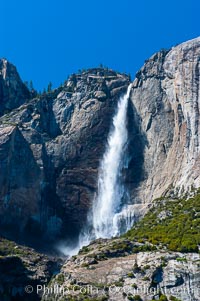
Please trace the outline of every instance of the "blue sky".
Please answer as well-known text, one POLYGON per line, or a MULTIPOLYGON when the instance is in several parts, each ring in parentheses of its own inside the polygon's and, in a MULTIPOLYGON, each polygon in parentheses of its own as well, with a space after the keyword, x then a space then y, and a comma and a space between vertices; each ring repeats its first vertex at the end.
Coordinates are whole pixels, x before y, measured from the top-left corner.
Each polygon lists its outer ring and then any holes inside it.
POLYGON ((5 57, 10 61, 15 64, 23 80, 32 80, 36 89, 42 90, 51 80, 54 88, 66 79, 68 75, 80 69, 94 67, 101 63, 118 71, 130 73, 133 77, 138 69, 143 65, 144 61, 154 53, 162 48, 167 48, 200 35, 200 25, 199 20, 200 0, 171 0, 165 1, 157 0, 153 1, 147 0, 66 0, 1 0, 0 35, 1 39, 0 48, 0 57, 5 57))

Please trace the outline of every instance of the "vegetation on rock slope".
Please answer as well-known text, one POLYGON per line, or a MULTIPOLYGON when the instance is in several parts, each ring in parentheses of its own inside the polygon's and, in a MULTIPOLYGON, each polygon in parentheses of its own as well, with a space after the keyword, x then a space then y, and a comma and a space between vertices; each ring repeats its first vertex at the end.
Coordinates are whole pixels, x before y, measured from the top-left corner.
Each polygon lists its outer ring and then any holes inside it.
POLYGON ((147 241, 151 243, 156 245, 161 244, 167 247, 170 251, 189 252, 198 252, 200 243, 200 193, 191 198, 187 199, 167 199, 161 198, 154 201, 154 205, 141 221, 136 224, 132 229, 125 234, 125 237, 131 240, 142 241, 147 241))
MULTIPOLYGON (((119 296, 125 300, 146 300, 143 292, 137 289, 143 286, 153 287, 162 286, 167 279, 172 287, 176 287, 181 274, 183 281, 181 291, 188 285, 185 277, 185 273, 192 264, 194 271, 198 271, 199 261, 199 254, 194 259, 195 254, 181 254, 178 252, 198 252, 200 241, 200 192, 196 195, 188 199, 179 199, 161 198, 154 201, 151 210, 133 228, 121 237, 112 239, 99 239, 93 242, 88 246, 82 248, 77 256, 73 256, 62 268, 61 273, 52 278, 51 285, 58 284, 69 289, 69 295, 67 295, 67 300, 78 301, 87 301, 112 300, 112 293, 108 287, 117 287, 119 296), (94 295, 89 292, 82 293, 78 290, 81 288, 85 291, 88 284, 99 291, 94 295), (174 267, 174 263, 176 265, 175 278, 168 278, 169 271, 174 267), (127 287, 136 290, 127 293, 125 291, 127 287), (74 284, 77 290, 73 290, 74 284), (169 253, 166 249, 173 251, 169 253)), ((181 301, 180 294, 172 296, 170 292, 165 295, 160 291, 157 295, 153 294, 149 295, 149 300, 168 301, 181 301)), ((63 301, 62 296, 58 296, 58 300, 63 301)))

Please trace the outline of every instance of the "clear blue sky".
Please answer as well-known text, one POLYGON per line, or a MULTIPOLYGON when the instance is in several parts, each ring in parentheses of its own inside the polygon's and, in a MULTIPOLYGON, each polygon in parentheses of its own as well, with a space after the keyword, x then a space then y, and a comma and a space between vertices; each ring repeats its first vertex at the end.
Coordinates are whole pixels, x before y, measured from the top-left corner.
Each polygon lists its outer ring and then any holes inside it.
POLYGON ((34 87, 40 90, 47 86, 48 82, 52 81, 54 88, 66 79, 68 75, 80 69, 94 67, 101 63, 118 71, 130 73, 133 77, 138 69, 143 65, 143 61, 162 48, 168 48, 178 43, 200 36, 200 0, 170 0, 166 1, 156 0, 51 0, 1 0, 0 35, 1 39, 0 48, 0 57, 5 57, 10 61, 15 64, 23 80, 33 80, 34 87))

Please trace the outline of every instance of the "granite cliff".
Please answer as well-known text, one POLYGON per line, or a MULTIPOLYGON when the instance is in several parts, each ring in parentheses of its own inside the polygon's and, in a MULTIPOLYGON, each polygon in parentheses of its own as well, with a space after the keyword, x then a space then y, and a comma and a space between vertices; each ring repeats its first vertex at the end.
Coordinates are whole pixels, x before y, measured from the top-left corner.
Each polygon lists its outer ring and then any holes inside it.
MULTIPOLYGON (((14 236, 20 240, 28 238, 31 233, 31 242, 35 234, 53 240, 57 237, 76 236, 84 223, 97 185, 96 180, 99 161, 103 153, 111 120, 119 95, 125 91, 130 80, 126 75, 122 75, 110 70, 96 68, 70 77, 65 85, 50 93, 40 96, 28 101, 11 112, 3 115, 0 119, 1 129, 1 147, 0 152, 1 164, 0 183, 1 191, 0 216, 1 230, 3 234, 14 236)), ((0 101, 4 104, 4 98, 0 101)))
MULTIPOLYGON (((15 230, 19 238, 36 232, 50 238, 74 235, 78 234, 86 219, 88 209, 91 205, 97 186, 97 175, 99 163, 105 148, 108 131, 120 94, 125 92, 130 81, 126 75, 117 73, 111 70, 99 68, 91 69, 80 74, 74 74, 66 81, 64 85, 49 93, 30 99, 30 94, 21 81, 15 67, 4 59, 0 61, 1 111, 3 115, 0 119, 0 155, 1 161, 0 184, 0 201, 1 229, 7 235, 15 230), (5 114, 5 108, 10 111, 5 114)), ((154 198, 167 194, 180 195, 200 186, 199 167, 199 71, 200 39, 198 38, 177 46, 168 51, 163 50, 157 53, 150 58, 136 75, 136 79, 133 82, 128 110, 129 147, 128 152, 129 162, 124 174, 126 186, 130 194, 131 203, 135 205, 136 216, 140 217, 154 198)))
POLYGON ((200 100, 199 96, 200 58, 200 38, 198 38, 179 45, 173 48, 169 51, 162 51, 152 56, 137 74, 133 84, 133 90, 131 98, 138 121, 138 125, 145 144, 143 154, 143 165, 144 177, 138 186, 138 191, 141 201, 149 201, 164 194, 182 194, 193 187, 200 187, 199 166, 200 159, 199 150, 199 136, 200 132, 199 119, 199 104, 200 100))
MULTIPOLYGON (((30 93, 22 82, 14 66, 2 58, 0 62, 0 215, 0 235, 19 242, 39 247, 65 239, 76 239, 86 221, 88 212, 97 189, 97 178, 99 163, 103 155, 111 122, 119 97, 126 91, 130 81, 129 76, 104 68, 96 68, 71 75, 64 85, 51 92, 36 96, 30 93)), ((128 137, 129 137, 127 166, 123 171, 124 182, 130 197, 130 209, 134 211, 136 223, 153 205, 153 200, 161 196, 167 200, 180 198, 195 194, 200 186, 200 157, 199 136, 200 132, 199 117, 200 90, 199 85, 200 37, 179 45, 167 51, 163 50, 153 55, 138 72, 132 84, 127 116, 128 137)), ((59 277, 54 279, 55 283, 59 283, 58 278, 65 285, 85 285, 90 284, 102 290, 102 296, 87 296, 88 300, 149 300, 167 300, 159 294, 143 294, 139 297, 121 293, 118 297, 105 294, 104 286, 113 284, 118 287, 147 285, 152 288, 158 282, 161 289, 164 282, 170 287, 189 288, 189 293, 174 294, 174 300, 199 300, 198 292, 190 293, 199 286, 199 256, 197 249, 200 243, 197 239, 193 254, 183 255, 174 248, 168 250, 168 245, 157 238, 157 242, 146 242, 146 237, 141 236, 142 241, 133 242, 131 235, 128 240, 124 238, 118 242, 101 241, 96 243, 65 264, 59 277), (102 280, 100 284, 91 282, 94 276, 102 280), (133 272, 129 264, 137 266, 137 271, 133 272), (88 280, 83 284, 82 273, 88 280), (153 246, 161 243, 159 248, 153 246), (120 270, 121 279, 117 276, 120 270), (136 247, 137 251, 129 251, 136 247), (193 278, 192 283, 190 277, 191 273, 193 278), (108 263, 111 268, 108 272, 108 263)), ((196 229, 199 229, 199 209, 197 201, 192 212, 196 229)), ((161 221, 171 217, 171 213, 165 209, 154 215, 161 221)), ((84 300, 84 296, 74 296, 74 291, 69 300, 84 300)), ((182 213, 189 214, 188 208, 182 213)), ((61 300, 61 296, 56 297, 61 300)))
POLYGON ((21 105, 31 98, 31 93, 27 88, 23 82, 22 82, 18 73, 15 66, 10 63, 5 59, 1 59, 0 62, 0 116, 11 111, 13 109, 20 106, 21 105))

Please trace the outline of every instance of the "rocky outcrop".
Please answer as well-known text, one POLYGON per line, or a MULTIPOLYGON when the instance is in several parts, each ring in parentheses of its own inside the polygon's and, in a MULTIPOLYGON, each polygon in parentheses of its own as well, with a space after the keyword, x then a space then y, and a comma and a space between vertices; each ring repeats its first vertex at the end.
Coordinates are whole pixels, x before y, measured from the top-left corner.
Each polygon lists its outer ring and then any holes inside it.
POLYGON ((105 143, 114 111, 120 94, 126 91, 129 81, 128 77, 107 69, 91 69, 81 74, 72 75, 64 86, 50 93, 43 95, 28 102, 0 118, 0 126, 1 139, 0 143, 1 169, 0 174, 1 196, 1 206, 0 215, 1 231, 6 235, 17 232, 19 239, 31 234, 31 241, 36 235, 37 241, 42 232, 46 239, 54 239, 60 236, 76 236, 85 222, 88 209, 92 202, 97 183, 97 175, 99 163, 105 148, 105 143))
POLYGON ((31 97, 31 94, 27 88, 23 83, 20 78, 18 73, 14 65, 10 64, 6 59, 0 59, 0 116, 8 112, 22 104, 31 97))
POLYGON ((37 293, 37 286, 43 287, 47 284, 54 273, 58 273, 60 266, 61 262, 55 260, 55 258, 46 256, 36 252, 33 249, 18 245, 11 241, 0 238, 0 300, 5 301, 24 300, 22 301, 34 300, 32 301, 40 300, 40 296, 37 293))
MULTIPOLYGON (((129 300, 149 301, 154 300, 177 300, 186 301, 191 300, 196 301, 200 300, 199 289, 200 279, 199 266, 200 258, 199 254, 168 252, 163 250, 134 253, 138 246, 129 244, 124 240, 109 241, 103 240, 99 240, 81 251, 79 255, 73 257, 64 264, 60 272, 52 281, 49 288, 58 286, 61 293, 53 294, 56 301, 62 300, 63 296, 71 300, 110 300, 114 301, 129 300), (118 249, 120 245, 126 252, 120 256, 120 250, 118 249), (115 252, 111 251, 115 246, 115 252)), ((52 296, 44 292, 43 300, 52 296)), ((143 244, 139 244, 141 249, 143 244)))
MULTIPOLYGON (((137 74, 133 84, 131 99, 133 106, 135 119, 139 128, 139 136, 138 140, 142 146, 141 164, 139 167, 142 175, 141 180, 134 190, 132 186, 132 199, 137 195, 138 201, 149 202, 153 199, 167 193, 182 194, 186 191, 200 186, 199 168, 200 158, 199 137, 200 133, 199 118, 199 112, 200 98, 199 94, 200 68, 199 62, 200 58, 200 37, 174 47, 169 51, 162 51, 152 56, 137 74)), ((137 161, 137 156, 132 165, 137 161)))

